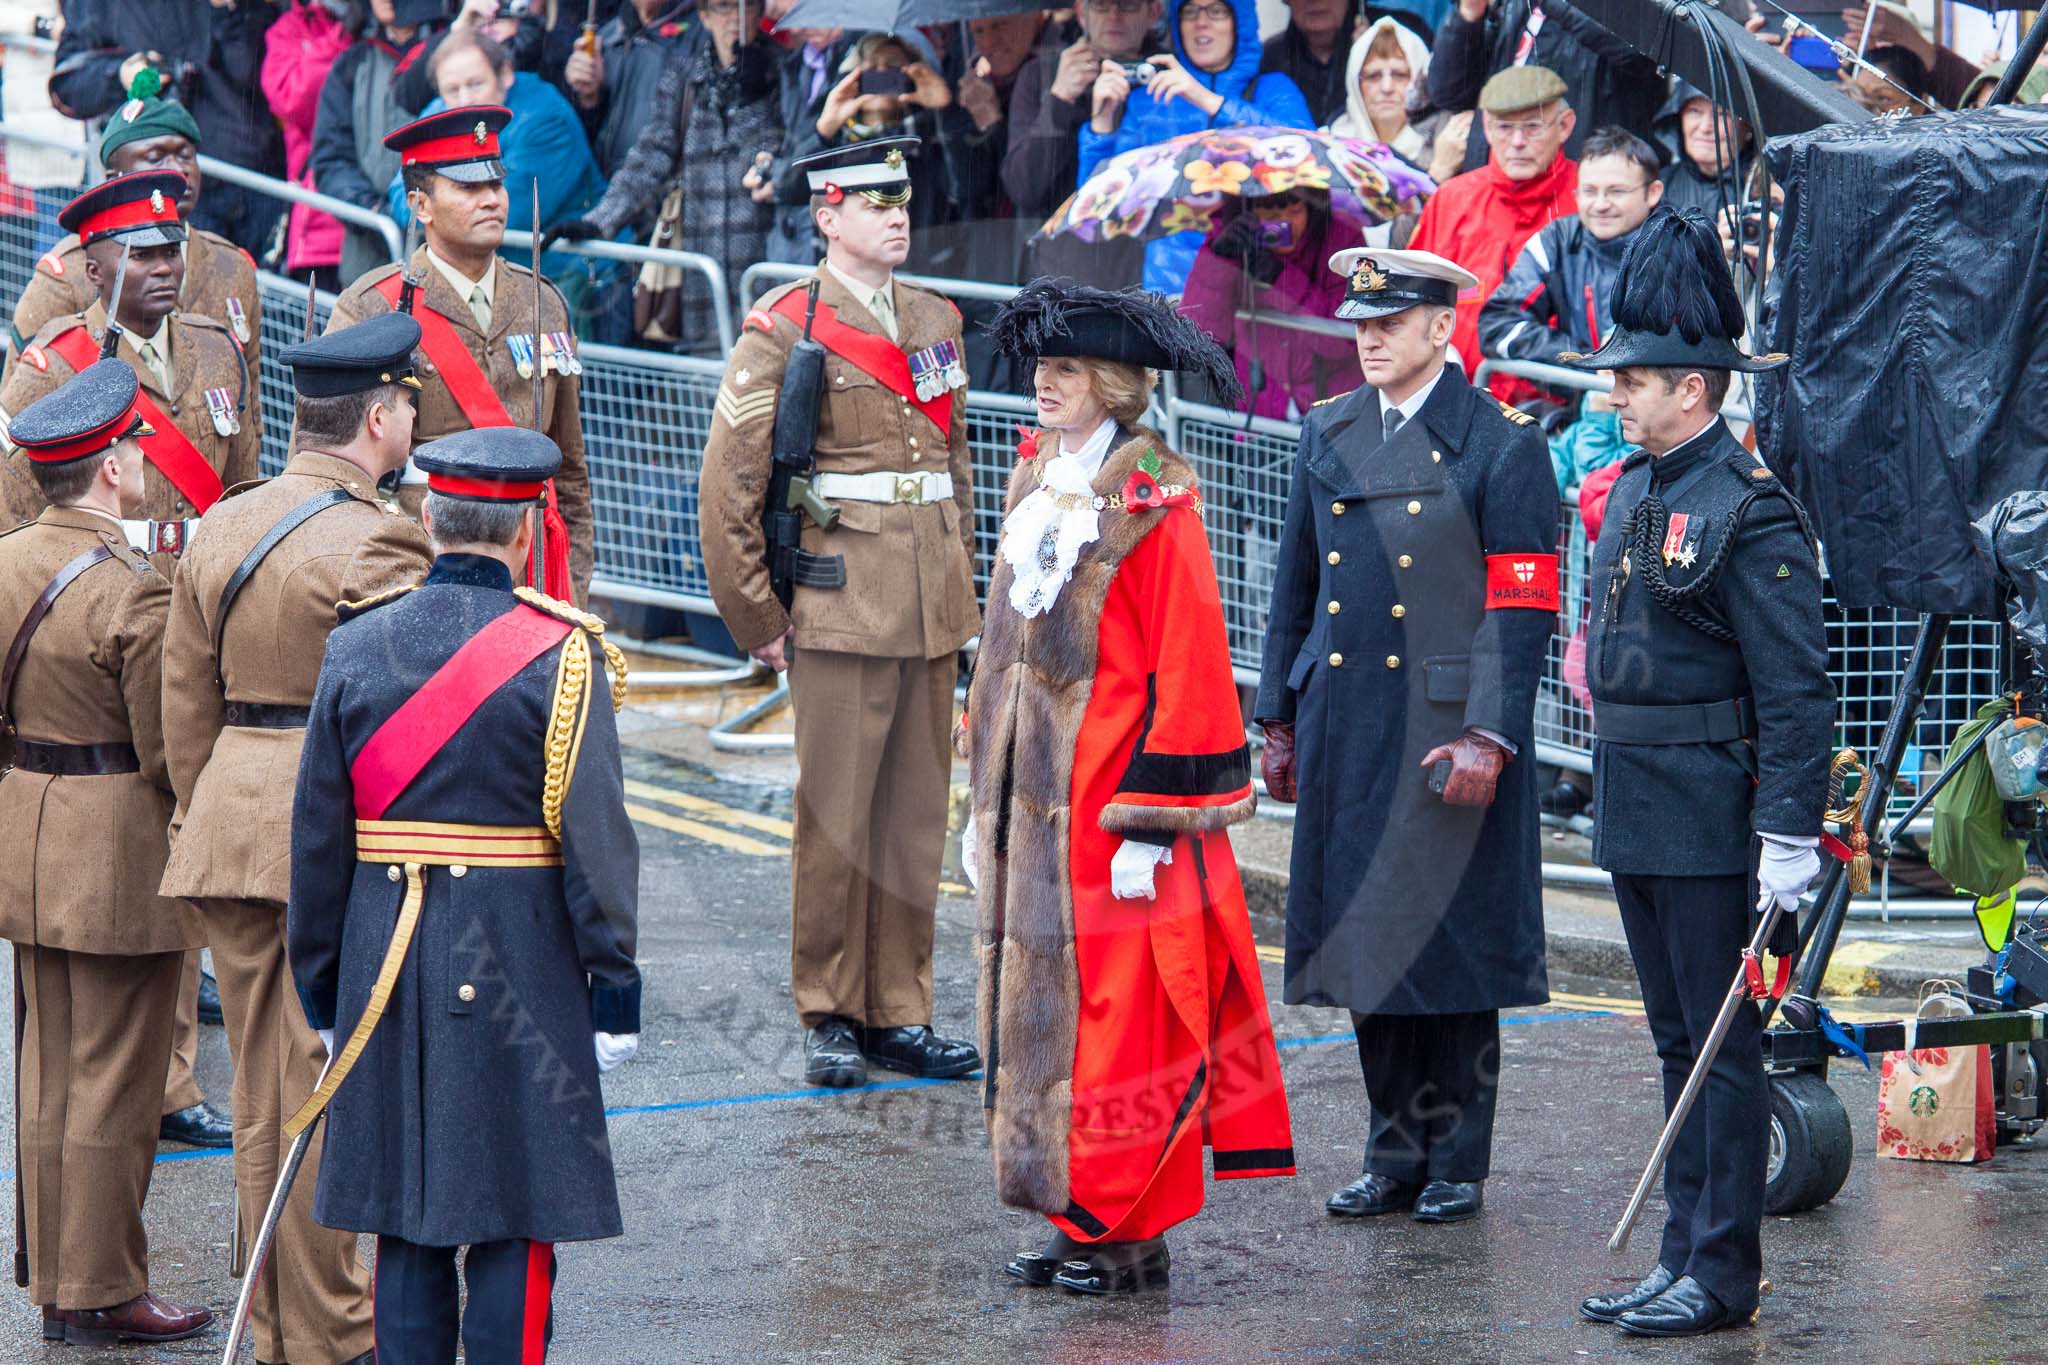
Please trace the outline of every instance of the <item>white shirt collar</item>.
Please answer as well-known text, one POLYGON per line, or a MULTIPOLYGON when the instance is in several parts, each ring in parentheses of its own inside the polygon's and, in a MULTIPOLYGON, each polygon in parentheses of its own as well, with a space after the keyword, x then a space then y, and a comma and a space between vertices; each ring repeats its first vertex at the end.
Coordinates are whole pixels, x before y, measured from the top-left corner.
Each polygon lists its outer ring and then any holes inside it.
POLYGON ((1414 418, 1425 404, 1434 390, 1441 382, 1448 367, 1446 363, 1430 381, 1400 404, 1391 404, 1383 393, 1379 395, 1382 424, 1388 411, 1397 409, 1402 415, 1404 424, 1414 418))
POLYGON ((1099 473, 1114 443, 1118 428, 1114 418, 1105 418, 1079 447, 1070 451, 1065 449, 1065 440, 1062 436, 1062 456, 1078 465, 1090 481, 1099 473))

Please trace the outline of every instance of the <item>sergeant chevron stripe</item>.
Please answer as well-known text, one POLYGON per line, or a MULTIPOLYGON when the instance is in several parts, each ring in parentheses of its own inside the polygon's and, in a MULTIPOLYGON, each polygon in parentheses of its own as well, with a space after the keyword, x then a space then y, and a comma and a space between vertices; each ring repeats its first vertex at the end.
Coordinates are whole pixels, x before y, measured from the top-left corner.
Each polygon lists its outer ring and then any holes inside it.
POLYGON ((772 413, 777 397, 775 389, 765 387, 744 396, 735 393, 730 384, 721 384, 714 406, 715 413, 724 419, 730 427, 737 428, 772 413))

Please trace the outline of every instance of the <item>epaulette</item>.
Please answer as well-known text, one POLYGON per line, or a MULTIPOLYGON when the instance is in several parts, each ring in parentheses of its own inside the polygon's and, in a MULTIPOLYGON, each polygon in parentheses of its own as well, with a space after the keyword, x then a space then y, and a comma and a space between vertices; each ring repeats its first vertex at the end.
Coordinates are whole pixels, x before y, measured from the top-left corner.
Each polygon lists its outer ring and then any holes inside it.
POLYGON ((594 635, 603 635, 605 628, 605 622, 596 615, 578 608, 572 604, 553 597, 527 585, 521 585, 514 588, 515 595, 519 600, 540 611, 583 628, 594 635))
POLYGON ((1728 464, 1754 486, 1769 486, 1777 481, 1774 473, 1756 456, 1746 450, 1728 457, 1728 464))
POLYGON ((1312 409, 1328 405, 1336 402, 1346 395, 1340 394, 1327 397, 1313 401, 1311 405, 1312 409))
POLYGON ((243 481, 224 489, 216 503, 224 501, 261 487, 268 483, 269 478, 259 478, 243 481))
POLYGON ((611 675, 612 702, 615 713, 623 709, 626 697, 628 668, 623 653, 604 636, 605 624, 600 617, 524 584, 514 588, 515 596, 530 607, 579 627, 584 634, 571 636, 565 643, 564 666, 558 679, 557 712, 567 707, 568 688, 583 686, 579 680, 572 683, 578 657, 583 661, 581 667, 587 674, 588 646, 582 643, 585 634, 600 646, 611 675))
POLYGON ((103 542, 117 559, 138 575, 145 573, 156 573, 155 567, 148 557, 130 543, 125 535, 111 531, 100 531, 100 536, 103 542))
POLYGON ((1514 407, 1505 401, 1496 399, 1496 401, 1502 415, 1515 425, 1522 426, 1530 426, 1535 424, 1536 419, 1528 414, 1514 407))
POLYGON ((340 602, 337 606, 337 621, 346 622, 388 603, 419 588, 422 584, 414 583, 391 589, 364 599, 340 602))
MULTIPOLYGON (((779 316, 773 309, 781 298, 803 287, 807 281, 800 279, 786 283, 760 296, 753 307, 744 316, 740 330, 742 335, 752 326, 764 333, 772 334, 779 316)), ((801 324, 792 322, 792 326, 801 331, 801 324)))

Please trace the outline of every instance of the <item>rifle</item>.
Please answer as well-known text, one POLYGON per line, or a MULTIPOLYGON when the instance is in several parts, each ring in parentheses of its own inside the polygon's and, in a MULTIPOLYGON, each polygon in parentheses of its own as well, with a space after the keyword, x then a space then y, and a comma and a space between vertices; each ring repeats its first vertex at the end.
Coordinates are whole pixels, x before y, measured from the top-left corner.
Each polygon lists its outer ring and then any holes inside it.
POLYGON ((116 355, 120 338, 124 331, 118 319, 118 311, 133 245, 124 241, 111 292, 103 294, 106 316, 106 326, 101 346, 100 359, 109 359, 116 355))
POLYGON ((804 513, 822 528, 830 530, 839 518, 839 508, 820 499, 811 486, 815 467, 815 446, 822 399, 825 346, 811 338, 820 282, 814 275, 808 284, 803 335, 788 356, 773 428, 771 477, 764 506, 764 527, 771 587, 785 610, 789 607, 799 578, 808 587, 833 588, 844 586, 845 574, 842 556, 813 556, 799 547, 804 513))
MULTIPOLYGON (((542 390, 544 365, 541 274, 540 201, 537 175, 531 185, 532 225, 530 262, 533 281, 533 333, 534 354, 531 391, 534 431, 543 431, 543 399, 542 390)), ((544 574, 546 560, 545 502, 547 495, 544 487, 541 502, 536 505, 532 513, 533 532, 530 553, 529 582, 536 591, 547 591, 544 574)), ((558 369, 563 362, 558 356, 558 369)))

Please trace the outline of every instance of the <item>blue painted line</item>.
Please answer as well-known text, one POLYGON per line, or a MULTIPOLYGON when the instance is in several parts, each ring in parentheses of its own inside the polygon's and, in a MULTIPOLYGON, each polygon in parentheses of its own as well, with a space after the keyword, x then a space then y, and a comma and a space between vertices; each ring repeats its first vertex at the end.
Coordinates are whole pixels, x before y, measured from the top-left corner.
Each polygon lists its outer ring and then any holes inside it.
MULTIPOLYGON (((957 1084, 982 1078, 979 1071, 966 1076, 946 1079, 914 1078, 875 1082, 852 1088, 815 1087, 643 1105, 621 1106, 605 1110, 608 1117, 632 1116, 716 1109, 774 1102, 836 1099, 875 1093, 913 1090, 957 1084)), ((1502 1024, 1510 1026, 1613 1017, 1615 1011, 1591 1010, 1518 1015, 1502 1018, 1502 1024)), ((1354 1042, 1354 1035, 1348 1032, 1281 1040, 1276 1045, 1282 1050, 1354 1042)), ((161 1153, 154 1159, 157 1164, 229 1157, 233 1149, 194 1149, 161 1153)), ((0 1170, 0 1184, 15 1178, 14 1170, 0 1170)))

